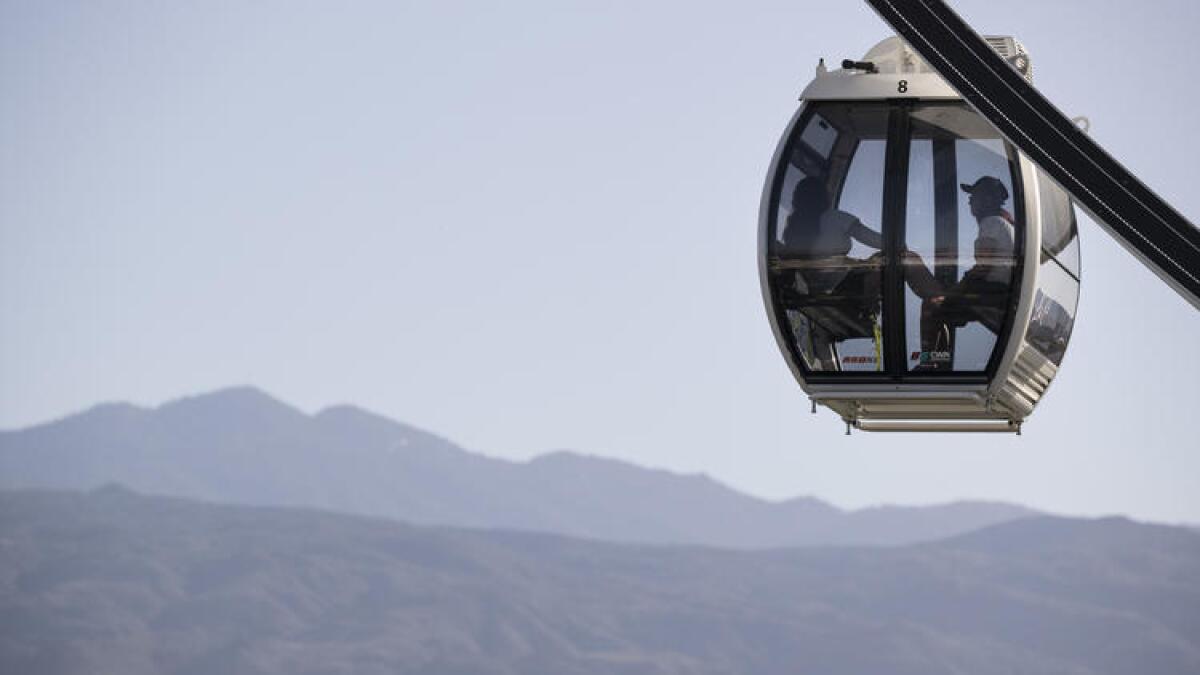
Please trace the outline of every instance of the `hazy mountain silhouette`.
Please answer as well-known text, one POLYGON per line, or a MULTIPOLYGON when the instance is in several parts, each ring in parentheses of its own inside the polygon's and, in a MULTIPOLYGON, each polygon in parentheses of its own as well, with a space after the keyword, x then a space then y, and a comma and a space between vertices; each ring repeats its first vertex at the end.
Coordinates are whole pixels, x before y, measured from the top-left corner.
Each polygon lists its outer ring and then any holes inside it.
POLYGON ((55 422, 23 430, 0 432, 0 488, 88 489, 117 482, 142 492, 251 505, 298 506, 401 519, 412 523, 533 530, 619 541, 749 547, 837 544, 897 544, 936 539, 1031 514, 1021 507, 989 503, 960 503, 924 508, 885 507, 845 512, 810 497, 774 503, 741 494, 702 475, 684 475, 565 452, 553 453, 523 464, 472 454, 437 436, 350 406, 332 407, 310 416, 249 387, 182 399, 150 410, 124 404, 105 404, 55 422))
POLYGON ((998 525, 950 540, 903 547, 741 551, 603 543, 546 535, 415 527, 389 521, 302 510, 223 506, 141 496, 117 487, 88 493, 0 492, 0 672, 53 674, 86 672, 195 674, 412 673, 513 675, 618 673, 759 674, 789 673, 922 675, 1200 673, 1200 536, 1188 529, 1137 524, 1123 519, 1088 521, 1035 517, 998 525))

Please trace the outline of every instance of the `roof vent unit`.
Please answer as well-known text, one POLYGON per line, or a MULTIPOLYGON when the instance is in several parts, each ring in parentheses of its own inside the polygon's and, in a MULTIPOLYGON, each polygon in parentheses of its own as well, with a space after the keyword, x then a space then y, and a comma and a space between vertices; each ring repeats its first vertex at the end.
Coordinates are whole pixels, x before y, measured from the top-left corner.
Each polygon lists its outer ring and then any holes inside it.
POLYGON ((1011 36, 983 36, 986 43, 1020 73, 1027 81, 1032 82, 1033 74, 1031 61, 1024 45, 1011 36))

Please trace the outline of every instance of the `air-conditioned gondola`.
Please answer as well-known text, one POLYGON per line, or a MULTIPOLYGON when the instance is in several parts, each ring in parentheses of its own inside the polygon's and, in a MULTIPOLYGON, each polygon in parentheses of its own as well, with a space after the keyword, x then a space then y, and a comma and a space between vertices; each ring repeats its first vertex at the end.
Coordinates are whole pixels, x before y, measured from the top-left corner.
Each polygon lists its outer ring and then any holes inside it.
MULTIPOLYGON (((870 50, 863 60, 830 71, 821 63, 780 143, 767 178, 761 208, 759 239, 760 280, 770 323, 787 364, 812 400, 837 412, 850 427, 868 430, 951 430, 1018 431, 1056 374, 1071 336, 1079 290, 1080 254, 1072 198, 1016 148, 901 40, 891 37, 870 50)), ((992 47, 1029 76, 1029 58, 1013 38, 987 38, 992 47)))

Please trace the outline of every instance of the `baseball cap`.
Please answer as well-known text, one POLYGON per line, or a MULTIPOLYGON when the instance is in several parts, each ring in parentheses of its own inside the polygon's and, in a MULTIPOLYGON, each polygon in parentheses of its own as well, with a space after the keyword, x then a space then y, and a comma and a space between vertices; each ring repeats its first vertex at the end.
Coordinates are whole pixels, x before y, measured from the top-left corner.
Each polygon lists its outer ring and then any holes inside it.
POLYGON ((973 195, 978 193, 982 196, 992 196, 1004 201, 1009 198, 1009 193, 1007 187, 997 178, 990 176, 983 176, 972 184, 961 184, 960 186, 963 191, 973 195))

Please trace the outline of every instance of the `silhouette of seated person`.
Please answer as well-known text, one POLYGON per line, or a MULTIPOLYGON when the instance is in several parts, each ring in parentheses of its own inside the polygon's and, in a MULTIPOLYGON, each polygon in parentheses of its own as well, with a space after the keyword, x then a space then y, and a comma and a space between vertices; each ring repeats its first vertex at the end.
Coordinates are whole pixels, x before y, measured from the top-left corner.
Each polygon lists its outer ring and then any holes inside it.
MULTIPOLYGON (((817 327, 813 336, 823 361, 831 359, 828 347, 833 341, 859 337, 874 337, 879 304, 882 254, 878 253, 865 260, 849 257, 854 240, 878 250, 883 248, 883 239, 880 233, 864 225, 856 216, 832 207, 824 183, 816 177, 806 177, 797 183, 792 193, 791 212, 786 221, 779 253, 785 269, 794 270, 793 274, 784 276, 786 305, 802 310, 817 327)), ((826 363, 824 367, 828 370, 833 363, 826 363)))
POLYGON ((922 300, 920 324, 921 346, 923 351, 944 351, 949 349, 950 330, 977 321, 995 334, 1000 332, 1009 301, 1015 255, 1014 218, 1003 206, 1009 197, 1008 188, 997 178, 985 175, 972 184, 962 184, 960 189, 969 194, 968 205, 978 224, 978 233, 974 243, 975 264, 955 283, 946 285, 936 280, 919 255, 910 251, 904 252, 907 283, 922 300))

